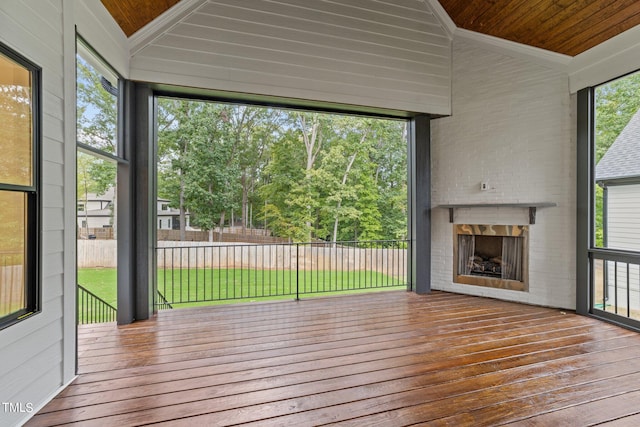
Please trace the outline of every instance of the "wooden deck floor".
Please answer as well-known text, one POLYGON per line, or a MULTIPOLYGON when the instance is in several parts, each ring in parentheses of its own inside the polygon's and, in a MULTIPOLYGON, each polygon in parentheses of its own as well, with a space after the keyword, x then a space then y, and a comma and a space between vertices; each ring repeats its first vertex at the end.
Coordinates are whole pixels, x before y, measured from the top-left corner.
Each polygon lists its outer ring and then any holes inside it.
POLYGON ((306 426, 332 424, 351 426, 397 426, 410 425, 491 426, 507 424, 533 426, 640 425, 640 335, 599 321, 556 310, 438 292, 425 296, 399 291, 307 300, 163 311, 155 319, 119 328, 112 325, 84 327, 79 332, 80 377, 31 420, 28 426, 51 426, 69 423, 91 426, 121 426, 155 424, 188 427, 244 424, 266 426, 306 426))

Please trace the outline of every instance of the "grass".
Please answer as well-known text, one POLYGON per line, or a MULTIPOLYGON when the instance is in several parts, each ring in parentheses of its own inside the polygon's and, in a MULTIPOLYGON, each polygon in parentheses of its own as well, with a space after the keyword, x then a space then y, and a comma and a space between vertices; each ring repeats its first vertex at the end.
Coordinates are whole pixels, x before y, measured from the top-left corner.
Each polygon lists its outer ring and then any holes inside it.
MULTIPOLYGON (((158 289, 175 308, 194 306, 211 305, 272 300, 293 299, 296 295, 296 279, 299 286, 299 297, 304 298, 313 296, 347 294, 364 290, 371 291, 397 289, 406 289, 405 280, 392 277, 381 273, 369 271, 306 271, 297 273, 290 270, 222 269, 200 269, 169 270, 166 275, 162 270, 158 270, 158 289)), ((78 283, 112 305, 116 307, 116 270, 107 268, 87 268, 78 270, 78 283)))
POLYGON ((117 305, 117 270, 114 268, 84 268, 78 269, 77 278, 77 283, 81 285, 114 307, 117 305))

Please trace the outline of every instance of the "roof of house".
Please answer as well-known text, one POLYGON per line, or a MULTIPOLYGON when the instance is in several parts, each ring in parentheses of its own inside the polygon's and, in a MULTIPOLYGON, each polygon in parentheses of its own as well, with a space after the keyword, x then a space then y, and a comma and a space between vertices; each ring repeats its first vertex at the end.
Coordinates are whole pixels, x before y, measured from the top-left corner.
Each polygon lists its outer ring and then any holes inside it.
MULTIPOLYGON (((115 195, 115 187, 111 187, 102 194, 87 193, 86 198, 86 202, 90 203, 93 202, 113 202, 115 195)), ((106 208, 104 209, 90 209, 86 211, 88 216, 111 216, 111 208, 106 208)), ((173 216, 179 214, 179 209, 171 208, 162 211, 158 206, 158 216, 160 217, 173 216)), ((169 203, 168 199, 157 197, 157 203, 169 203)), ((78 202, 81 203, 85 202, 85 198, 78 194, 78 202)), ((188 211, 185 215, 189 215, 188 211)))
POLYGON ((603 181, 621 179, 633 177, 640 177, 640 109, 632 118, 596 166, 596 181, 603 181))

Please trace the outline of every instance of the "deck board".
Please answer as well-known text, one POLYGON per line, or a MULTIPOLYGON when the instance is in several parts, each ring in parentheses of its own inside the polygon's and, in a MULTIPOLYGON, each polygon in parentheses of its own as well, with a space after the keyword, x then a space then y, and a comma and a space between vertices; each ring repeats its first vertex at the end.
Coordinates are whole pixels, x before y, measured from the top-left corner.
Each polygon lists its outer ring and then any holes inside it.
POLYGON ((118 328, 114 324, 82 326, 79 330, 79 377, 34 417, 27 426, 82 425, 227 425, 240 424, 269 426, 330 424, 360 426, 447 425, 560 425, 565 421, 616 426, 634 425, 640 414, 640 334, 565 311, 440 292, 424 296, 394 291, 304 300, 161 311, 154 319, 118 328))

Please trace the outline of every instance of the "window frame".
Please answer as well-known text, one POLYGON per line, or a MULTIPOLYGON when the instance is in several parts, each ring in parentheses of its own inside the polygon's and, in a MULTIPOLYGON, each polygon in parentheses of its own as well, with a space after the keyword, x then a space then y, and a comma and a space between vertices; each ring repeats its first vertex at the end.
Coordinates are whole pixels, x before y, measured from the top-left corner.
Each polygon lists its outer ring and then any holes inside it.
POLYGON ((41 232, 41 220, 42 216, 41 203, 41 171, 42 135, 41 131, 42 119, 42 68, 19 53, 0 42, 0 54, 27 70, 31 77, 31 99, 32 107, 31 111, 32 153, 32 181, 30 186, 0 183, 0 191, 11 191, 26 194, 26 214, 25 259, 24 263, 25 273, 25 307, 0 318, 0 330, 4 329, 41 312, 41 232))

